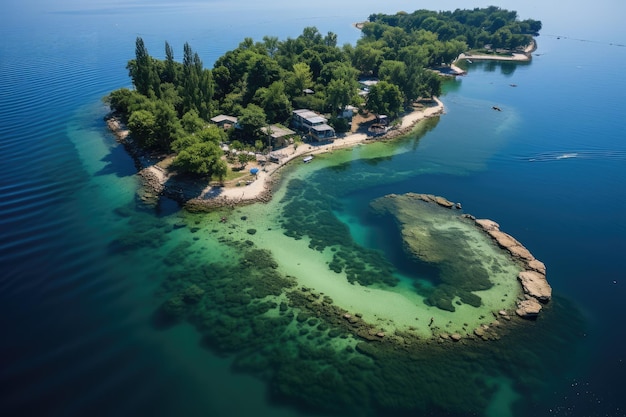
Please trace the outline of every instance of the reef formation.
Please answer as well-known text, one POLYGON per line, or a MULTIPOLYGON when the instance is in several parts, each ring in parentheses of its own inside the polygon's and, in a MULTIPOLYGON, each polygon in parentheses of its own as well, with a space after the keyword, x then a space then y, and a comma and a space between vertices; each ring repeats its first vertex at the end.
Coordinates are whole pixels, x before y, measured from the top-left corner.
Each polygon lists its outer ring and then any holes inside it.
POLYGON ((488 219, 479 219, 469 214, 447 215, 447 217, 435 216, 435 210, 461 210, 461 205, 450 201, 445 198, 428 194, 407 193, 403 195, 391 194, 378 199, 371 203, 372 208, 380 215, 389 214, 393 217, 400 231, 405 252, 419 263, 425 263, 439 270, 437 284, 425 292, 427 303, 446 310, 454 311, 453 301, 457 298, 462 302, 477 307, 481 305, 481 299, 477 292, 491 288, 494 284, 490 278, 491 273, 501 270, 500 265, 485 251, 481 242, 466 229, 468 225, 487 235, 497 246, 508 253, 511 261, 520 266, 516 279, 520 282, 523 295, 516 301, 516 315, 530 320, 538 316, 543 304, 549 302, 552 296, 552 290, 546 279, 546 266, 533 256, 528 249, 513 237, 501 231, 497 223, 488 219))
MULTIPOLYGON (((525 375, 524 382, 516 388, 529 396, 543 380, 540 370, 545 370, 552 359, 546 352, 560 352, 571 343, 571 337, 552 336, 558 314, 542 315, 543 326, 530 326, 514 314, 515 304, 534 299, 542 306, 552 294, 538 291, 534 274, 521 274, 530 271, 541 275, 541 264, 527 256, 523 262, 516 254, 523 252, 496 232, 500 228, 493 222, 471 218, 445 199, 415 194, 385 196, 372 202, 373 214, 392 217, 404 232, 407 252, 428 254, 428 259, 441 266, 448 283, 442 281, 430 289, 431 306, 415 305, 415 310, 427 310, 437 318, 426 334, 419 329, 428 324, 415 320, 415 327, 383 326, 361 310, 344 306, 329 294, 300 282, 300 277, 283 270, 279 258, 256 242, 267 230, 244 215, 231 217, 223 223, 218 212, 209 219, 189 214, 171 223, 153 218, 121 208, 115 212, 137 232, 112 241, 111 250, 122 253, 136 251, 153 253, 154 244, 168 249, 160 255, 165 277, 158 292, 160 303, 154 315, 154 324, 162 329, 184 321, 193 325, 201 335, 202 345, 216 353, 231 358, 234 370, 254 375, 267 382, 272 398, 337 415, 405 415, 425 412, 438 415, 482 414, 497 390, 490 381, 493 375, 525 375), (421 247, 409 236, 421 230, 414 223, 420 217, 441 228, 438 236, 434 228, 421 247), (497 291, 504 272, 512 279, 510 297, 501 300, 502 290, 497 291), (449 325, 438 317, 460 316, 468 325, 449 325), (473 278, 456 286, 454 275, 468 270, 473 278), (436 309, 448 296, 457 313, 436 309), (469 264, 494 249, 501 253, 491 259, 469 264), (221 246, 203 249, 205 243, 214 240, 221 246), (465 262, 465 270, 450 260, 455 257, 465 262), (470 320, 470 314, 485 314, 478 322, 470 320), (158 229, 162 239, 155 242, 153 231, 158 229), (521 275, 525 284, 519 286, 514 275, 521 275), (464 249, 464 235, 471 241, 464 249), (504 265, 507 258, 517 266, 504 265), (507 309, 498 310, 495 306, 505 304, 507 309), (505 243, 512 251, 501 249, 505 243), (479 310, 473 304, 483 303, 479 310)), ((350 233, 333 220, 324 207, 338 202, 295 182, 292 197, 282 201, 282 233, 295 242, 300 240, 316 253, 321 249, 330 254, 327 273, 335 280, 346 279, 356 287, 397 289, 393 282, 370 281, 379 274, 387 278, 397 276, 387 270, 388 264, 371 259, 370 252, 349 241, 350 233), (299 209, 295 198, 308 202, 299 209), (317 214, 326 213, 324 222, 317 214)), ((559 330, 574 336, 574 321, 559 325, 559 330)), ((560 303, 550 313, 557 312, 560 303)))

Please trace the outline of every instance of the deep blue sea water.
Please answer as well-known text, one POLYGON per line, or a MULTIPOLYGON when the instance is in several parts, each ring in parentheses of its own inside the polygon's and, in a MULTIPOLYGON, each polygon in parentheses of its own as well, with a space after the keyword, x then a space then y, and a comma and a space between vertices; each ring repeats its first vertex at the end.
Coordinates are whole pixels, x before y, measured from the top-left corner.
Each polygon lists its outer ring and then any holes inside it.
MULTIPOLYGON (((265 385, 256 378, 230 370, 230 361, 202 347, 196 330, 183 324, 163 331, 152 326, 152 315, 159 302, 153 296, 162 279, 163 267, 139 254, 112 254, 108 244, 129 226, 113 210, 133 202, 136 183, 134 163, 106 131, 102 118, 107 111, 99 100, 109 91, 130 84, 124 65, 133 57, 135 36, 143 37, 151 54, 161 56, 165 40, 179 51, 187 40, 207 66, 246 37, 297 36, 306 25, 339 34, 339 42, 355 42, 359 33, 349 25, 373 13, 433 7, 425 2, 321 2, 303 5, 293 2, 141 2, 26 1, 4 5, 0 21, 0 408, 0 415, 46 416, 123 415, 301 416, 299 409, 268 399, 265 385)), ((352 217, 366 219, 363 209, 371 199, 393 192, 431 192, 462 202, 466 212, 495 220, 548 265, 548 278, 561 305, 570 305, 584 316, 586 331, 576 337, 576 347, 564 354, 563 364, 577 354, 570 370, 555 377, 548 392, 526 409, 534 415, 619 416, 626 414, 621 387, 626 370, 623 346, 626 342, 624 299, 626 295, 626 186, 626 83, 622 73, 626 63, 626 32, 619 21, 626 11, 622 2, 607 0, 591 4, 580 2, 557 5, 511 0, 499 4, 545 24, 533 62, 521 65, 471 64, 468 75, 448 84, 443 99, 447 112, 430 132, 391 159, 375 165, 356 161, 350 169, 361 172, 392 169, 408 173, 378 186, 357 187, 343 198, 352 217), (503 112, 490 110, 496 104, 503 112)), ((449 1, 437 3, 437 10, 489 5, 449 1)))

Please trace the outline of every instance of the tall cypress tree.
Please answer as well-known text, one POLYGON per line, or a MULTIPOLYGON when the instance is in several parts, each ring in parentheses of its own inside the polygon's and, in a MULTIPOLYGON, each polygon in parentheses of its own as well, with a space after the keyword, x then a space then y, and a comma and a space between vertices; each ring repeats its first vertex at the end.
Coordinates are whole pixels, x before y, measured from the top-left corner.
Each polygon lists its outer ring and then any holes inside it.
POLYGON ((207 69, 203 69, 203 64, 198 54, 193 52, 188 43, 185 43, 184 47, 183 68, 183 72, 184 78, 182 83, 183 87, 183 114, 191 110, 195 110, 201 118, 208 120, 212 114, 212 103, 214 91, 214 82, 212 76, 211 71, 207 69))
POLYGON ((149 88, 150 84, 151 60, 142 38, 137 36, 136 40, 135 53, 135 60, 130 62, 128 66, 130 75, 137 92, 143 95, 148 95, 149 88))
POLYGON ((153 62, 153 58, 150 56, 142 38, 140 37, 136 37, 135 60, 129 62, 127 67, 136 89, 140 94, 147 96, 158 95, 160 92, 160 81, 157 69, 153 62))
POLYGON ((165 45, 165 67, 163 77, 163 82, 169 83, 176 84, 177 79, 176 68, 176 64, 174 60, 174 53, 172 48, 166 40, 165 45))
POLYGON ((182 82, 183 90, 183 113, 193 110, 199 113, 195 105, 194 99, 198 85, 197 75, 195 69, 193 52, 189 44, 185 42, 184 46, 183 65, 183 78, 182 82))

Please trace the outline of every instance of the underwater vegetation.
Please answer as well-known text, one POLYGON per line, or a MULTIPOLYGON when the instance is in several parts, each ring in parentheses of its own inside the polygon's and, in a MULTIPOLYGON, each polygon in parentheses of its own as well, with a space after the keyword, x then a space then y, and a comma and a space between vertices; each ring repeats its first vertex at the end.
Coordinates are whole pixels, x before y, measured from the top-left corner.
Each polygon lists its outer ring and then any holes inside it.
POLYGON ((268 391, 274 400, 311 410, 344 416, 413 415, 417 412, 429 415, 474 415, 482 413, 497 390, 491 379, 502 374, 521 381, 514 387, 532 398, 533 391, 542 385, 543 372, 552 371, 550 357, 569 344, 576 335, 580 321, 568 322, 566 335, 553 336, 550 332, 560 314, 558 304, 544 316, 544 326, 525 327, 527 322, 513 320, 502 333, 503 337, 496 343, 476 338, 465 338, 458 342, 442 337, 422 339, 410 330, 380 334, 380 329, 364 321, 357 312, 351 315, 335 305, 330 297, 298 285, 296 277, 282 275, 270 251, 256 246, 249 240, 220 237, 227 250, 221 262, 190 262, 175 253, 191 249, 185 244, 177 245, 173 252, 182 263, 167 263, 169 271, 157 295, 163 301, 155 315, 155 323, 170 326, 183 321, 193 324, 201 335, 204 347, 221 355, 233 358, 233 369, 257 376, 268 383, 268 391))
MULTIPOLYGON (((492 380, 502 377, 515 382, 513 387, 526 401, 513 407, 532 407, 532 400, 549 378, 567 371, 566 367, 556 368, 554 357, 571 350, 582 333, 582 320, 560 300, 551 303, 539 321, 531 323, 514 318, 496 325, 498 318, 493 316, 495 337, 480 337, 471 333, 471 328, 458 342, 441 329, 434 331, 432 337, 421 337, 413 328, 389 330, 367 322, 359 312, 349 312, 334 304, 332 297, 299 285, 297 277, 283 274, 270 249, 257 246, 250 238, 261 231, 245 226, 239 234, 233 234, 233 225, 220 229, 205 228, 201 222, 174 223, 140 212, 119 220, 135 228, 137 247, 130 244, 124 249, 151 254, 158 245, 167 244, 165 255, 154 257, 153 261, 162 263, 162 280, 156 295, 160 304, 153 316, 155 327, 162 328, 185 322, 192 324, 200 334, 203 346, 213 352, 231 359, 234 370, 257 376, 268 384, 268 393, 273 400, 311 411, 340 416, 432 415, 465 416, 482 414, 499 388, 492 380), (196 247, 199 236, 210 236, 221 245, 212 249, 221 252, 202 260, 196 247), (175 238, 170 232, 178 228, 175 238)), ((280 215, 286 232, 296 239, 309 238, 312 250, 328 250, 333 256, 328 269, 346 273, 347 278, 360 283, 394 284, 393 266, 381 252, 360 247, 352 239, 346 227, 331 212, 342 207, 334 197, 296 181, 288 190, 280 215)), ((435 286, 443 294, 441 300, 451 299, 450 290, 462 303, 479 304, 472 292, 474 287, 442 282, 435 286)), ((477 269, 475 282, 485 286, 485 271, 477 269)), ((442 265, 440 275, 459 273, 453 266, 442 265)), ((116 248, 127 237, 125 233, 114 240, 116 248)), ((499 265, 493 259, 489 268, 498 269, 499 265)))
MULTIPOLYGON (((395 225, 405 253, 413 262, 417 271, 424 265, 437 271, 436 276, 426 275, 433 285, 425 286, 418 281, 413 282, 417 292, 425 297, 426 304, 448 311, 455 312, 455 305, 467 304, 476 307, 482 306, 482 299, 474 292, 487 290, 493 287, 491 275, 502 271, 501 261, 478 247, 490 245, 497 250, 486 238, 481 240, 467 232, 473 227, 472 222, 454 213, 454 209, 443 207, 435 203, 424 201, 416 194, 409 193, 404 195, 390 195, 376 199, 370 205, 374 216, 391 218, 395 225)), ((515 280, 516 273, 510 278, 515 280)))
POLYGON ((293 179, 289 181, 286 194, 282 200, 280 223, 286 235, 295 239, 301 239, 307 236, 310 240, 309 247, 320 252, 329 247, 333 252, 333 258, 329 265, 330 270, 338 273, 345 272, 350 283, 357 282, 362 285, 383 284, 391 286, 397 285, 398 280, 393 275, 395 268, 385 257, 382 252, 360 246, 354 242, 347 226, 334 215, 333 211, 341 208, 338 199, 327 192, 301 179, 293 179))
POLYGON ((112 240, 109 246, 110 253, 121 253, 129 251, 134 251, 144 248, 158 248, 169 240, 168 233, 172 231, 173 227, 167 223, 161 221, 150 213, 137 211, 131 216, 128 208, 122 207, 113 211, 128 225, 124 229, 124 233, 112 240))

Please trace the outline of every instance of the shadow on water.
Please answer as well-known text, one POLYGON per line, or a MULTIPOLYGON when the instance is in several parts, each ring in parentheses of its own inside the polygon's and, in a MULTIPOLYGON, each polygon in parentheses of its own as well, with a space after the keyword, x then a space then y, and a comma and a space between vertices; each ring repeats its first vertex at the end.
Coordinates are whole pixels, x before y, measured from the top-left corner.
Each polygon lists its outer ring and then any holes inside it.
POLYGON ((509 77, 513 75, 519 66, 527 66, 531 65, 532 61, 498 61, 489 60, 485 61, 481 61, 471 64, 471 67, 477 67, 475 69, 479 68, 487 72, 496 72, 498 69, 502 75, 509 77))
POLYGON ((164 196, 161 196, 158 200, 156 205, 154 208, 155 213, 159 218, 166 217, 173 215, 181 211, 181 207, 180 203, 174 200, 164 196))
POLYGON ((108 154, 99 161, 106 163, 104 167, 95 173, 94 175, 98 176, 115 175, 119 178, 129 177, 134 175, 137 173, 137 169, 123 146, 120 145, 116 146, 112 146, 108 154))

